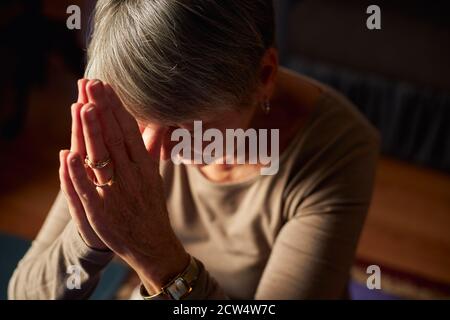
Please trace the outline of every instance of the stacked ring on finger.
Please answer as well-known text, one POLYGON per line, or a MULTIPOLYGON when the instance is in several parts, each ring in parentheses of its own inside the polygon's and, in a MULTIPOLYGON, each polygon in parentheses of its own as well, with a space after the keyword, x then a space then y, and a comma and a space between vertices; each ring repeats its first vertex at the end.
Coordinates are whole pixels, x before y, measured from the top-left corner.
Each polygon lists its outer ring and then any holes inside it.
POLYGON ((93 182, 96 187, 98 187, 102 188, 108 186, 112 186, 115 181, 114 180, 114 174, 113 174, 110 179, 107 182, 103 183, 99 183, 95 178, 93 182))
POLYGON ((102 161, 92 162, 89 158, 89 156, 86 156, 85 159, 85 164, 91 168, 94 169, 101 169, 105 167, 112 162, 110 158, 106 158, 108 159, 102 161))

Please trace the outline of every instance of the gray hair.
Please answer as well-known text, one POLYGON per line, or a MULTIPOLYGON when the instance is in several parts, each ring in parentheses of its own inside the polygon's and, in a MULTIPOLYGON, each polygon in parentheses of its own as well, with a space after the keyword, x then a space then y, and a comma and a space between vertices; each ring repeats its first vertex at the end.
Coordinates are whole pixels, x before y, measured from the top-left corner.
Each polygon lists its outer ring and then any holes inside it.
POLYGON ((176 123, 201 117, 202 115, 240 108, 253 102, 253 96, 258 84, 261 59, 267 49, 274 45, 274 16, 272 0, 98 0, 95 11, 93 29, 88 51, 88 63, 85 74, 87 78, 99 79, 111 84, 129 111, 138 119, 163 121, 169 123, 176 123))

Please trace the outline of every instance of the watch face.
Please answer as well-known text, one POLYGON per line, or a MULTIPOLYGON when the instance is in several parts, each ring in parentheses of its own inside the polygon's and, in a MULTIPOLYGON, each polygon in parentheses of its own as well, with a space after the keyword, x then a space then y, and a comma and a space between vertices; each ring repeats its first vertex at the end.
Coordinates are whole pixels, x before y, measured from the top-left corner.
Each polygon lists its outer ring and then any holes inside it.
POLYGON ((173 298, 173 299, 177 299, 177 300, 181 298, 186 294, 190 292, 191 288, 190 287, 183 278, 179 277, 173 283, 167 290, 173 298))

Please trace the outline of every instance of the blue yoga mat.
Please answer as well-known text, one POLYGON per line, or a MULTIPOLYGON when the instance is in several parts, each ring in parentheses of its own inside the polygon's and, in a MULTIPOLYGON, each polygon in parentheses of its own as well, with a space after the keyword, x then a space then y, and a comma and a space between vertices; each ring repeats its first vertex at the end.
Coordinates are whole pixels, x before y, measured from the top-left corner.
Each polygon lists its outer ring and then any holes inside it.
MULTIPOLYGON (((25 254, 32 242, 10 235, 0 233, 0 300, 7 300, 7 289, 10 278, 20 260, 25 254)), ((117 291, 127 276, 129 271, 128 267, 120 263, 115 262, 111 262, 104 270, 100 281, 90 300, 106 300, 113 299, 117 291)))
POLYGON ((349 287, 351 300, 401 300, 401 298, 387 293, 382 290, 378 290, 376 289, 372 290, 368 289, 365 285, 352 280, 349 287))

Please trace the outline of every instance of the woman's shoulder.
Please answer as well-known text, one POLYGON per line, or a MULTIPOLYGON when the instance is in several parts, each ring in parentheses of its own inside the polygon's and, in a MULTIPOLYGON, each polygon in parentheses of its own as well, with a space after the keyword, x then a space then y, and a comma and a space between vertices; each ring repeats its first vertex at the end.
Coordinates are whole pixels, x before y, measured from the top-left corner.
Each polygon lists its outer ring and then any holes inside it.
POLYGON ((304 126, 313 129, 318 129, 317 125, 321 122, 320 131, 324 134, 328 134, 333 135, 345 128, 351 127, 355 130, 359 131, 360 135, 370 140, 379 140, 378 132, 359 111, 357 106, 341 93, 329 86, 314 79, 285 68, 281 68, 284 80, 284 86, 293 97, 290 109, 293 114, 307 112, 308 118, 304 126))
POLYGON ((306 124, 292 140, 290 145, 281 156, 280 170, 284 178, 284 197, 291 208, 295 208, 301 203, 305 204, 312 199, 318 199, 324 194, 327 201, 337 198, 343 199, 350 194, 360 194, 364 202, 369 200, 373 181, 373 177, 379 153, 380 138, 377 131, 358 110, 355 105, 340 93, 324 84, 314 82, 321 86, 322 91, 306 124))
POLYGON ((341 93, 323 84, 324 88, 322 96, 318 103, 316 119, 317 130, 313 130, 315 134, 323 135, 325 139, 335 138, 337 146, 345 142, 349 144, 359 145, 363 143, 379 145, 380 136, 377 130, 359 110, 357 106, 341 93))
POLYGON ((307 82, 320 89, 320 93, 315 96, 312 104, 309 108, 309 114, 303 126, 293 136, 289 145, 286 150, 286 158, 307 158, 306 154, 314 158, 317 153, 340 156, 351 148, 356 148, 366 145, 372 146, 375 150, 379 147, 380 141, 379 133, 369 121, 362 115, 357 106, 342 94, 329 86, 318 81, 295 73, 291 73, 299 78, 301 82, 307 82))

